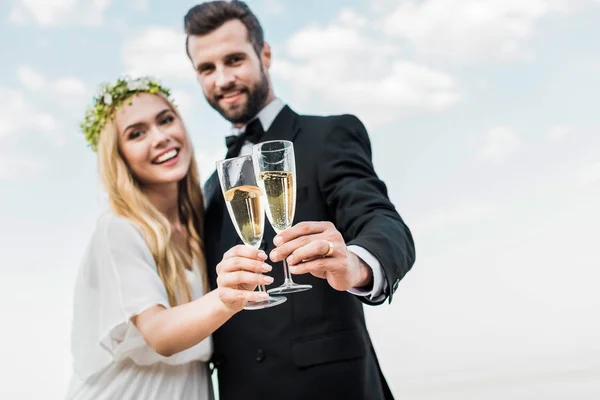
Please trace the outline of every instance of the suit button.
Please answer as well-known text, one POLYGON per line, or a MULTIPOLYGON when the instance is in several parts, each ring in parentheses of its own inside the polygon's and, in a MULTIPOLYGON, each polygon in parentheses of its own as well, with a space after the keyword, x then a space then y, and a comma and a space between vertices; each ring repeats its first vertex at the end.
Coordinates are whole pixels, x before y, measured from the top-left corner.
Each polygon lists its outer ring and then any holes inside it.
POLYGON ((262 349, 258 349, 256 352, 256 360, 257 362, 261 362, 263 361, 265 357, 264 352, 262 349))

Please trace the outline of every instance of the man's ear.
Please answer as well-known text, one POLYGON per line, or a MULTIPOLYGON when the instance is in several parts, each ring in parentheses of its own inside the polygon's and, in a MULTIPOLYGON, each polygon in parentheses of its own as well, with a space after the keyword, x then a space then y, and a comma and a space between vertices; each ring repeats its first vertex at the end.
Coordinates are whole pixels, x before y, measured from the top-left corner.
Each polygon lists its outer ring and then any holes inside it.
POLYGON ((261 52, 261 60, 264 66, 267 71, 270 67, 271 61, 271 49, 268 43, 264 42, 263 48, 261 52))

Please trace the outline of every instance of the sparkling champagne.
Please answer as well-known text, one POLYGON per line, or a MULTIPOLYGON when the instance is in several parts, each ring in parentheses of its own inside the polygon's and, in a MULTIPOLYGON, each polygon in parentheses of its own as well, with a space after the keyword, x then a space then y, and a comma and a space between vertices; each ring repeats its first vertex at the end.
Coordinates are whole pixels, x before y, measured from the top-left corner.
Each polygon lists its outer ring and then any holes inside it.
POLYGON ((255 186, 244 185, 233 188, 227 191, 224 196, 229 213, 236 229, 245 244, 255 247, 258 247, 263 235, 264 221, 264 214, 261 200, 262 192, 260 188, 255 186))
POLYGON ((296 201, 295 179, 291 172, 283 171, 264 171, 259 174, 259 184, 264 191, 267 202, 266 212, 273 229, 278 233, 291 226, 294 218, 296 201))

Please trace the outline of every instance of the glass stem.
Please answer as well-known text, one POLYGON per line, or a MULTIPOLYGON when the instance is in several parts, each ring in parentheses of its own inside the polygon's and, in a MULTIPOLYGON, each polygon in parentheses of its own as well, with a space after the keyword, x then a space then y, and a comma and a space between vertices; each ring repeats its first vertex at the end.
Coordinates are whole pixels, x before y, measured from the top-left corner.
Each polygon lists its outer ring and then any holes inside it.
POLYGON ((282 260, 284 272, 284 284, 286 284, 293 283, 290 271, 289 270, 286 260, 284 260, 286 259, 282 260))
MULTIPOLYGON (((260 284, 258 286, 258 291, 263 293, 267 293, 265 286, 266 285, 260 284)), ((263 274, 259 272, 255 272, 256 274, 261 275, 263 274)), ((256 249, 259 247, 257 246, 251 246, 254 247, 256 249)))

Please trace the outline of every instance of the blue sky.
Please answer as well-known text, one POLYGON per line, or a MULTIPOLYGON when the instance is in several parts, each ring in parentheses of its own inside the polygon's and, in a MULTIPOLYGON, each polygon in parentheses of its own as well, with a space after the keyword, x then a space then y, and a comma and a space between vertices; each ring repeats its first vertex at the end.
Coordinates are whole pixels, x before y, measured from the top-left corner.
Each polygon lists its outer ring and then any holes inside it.
MULTIPOLYGON (((596 0, 396 0, 312 1, 257 0, 248 2, 260 18, 273 51, 272 75, 276 93, 300 113, 354 113, 364 121, 371 135, 376 169, 388 186, 390 196, 415 235, 418 262, 400 286, 392 305, 366 309, 369 327, 385 373, 398 397, 421 400, 448 399, 528 399, 597 398, 600 394, 599 296, 600 263, 597 249, 600 221, 600 114, 597 110, 600 87, 600 2, 596 0)), ((97 178, 94 154, 87 147, 77 127, 98 85, 125 73, 155 74, 172 89, 194 141, 204 179, 223 155, 228 126, 206 103, 184 54, 182 19, 192 1, 59 0, 43 2, 15 0, 0 2, 0 154, 0 296, 8 321, 3 325, 0 370, 7 379, 0 389, 0 398, 61 398, 71 372, 69 346, 72 288, 79 261, 105 203, 97 178)))

